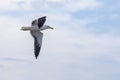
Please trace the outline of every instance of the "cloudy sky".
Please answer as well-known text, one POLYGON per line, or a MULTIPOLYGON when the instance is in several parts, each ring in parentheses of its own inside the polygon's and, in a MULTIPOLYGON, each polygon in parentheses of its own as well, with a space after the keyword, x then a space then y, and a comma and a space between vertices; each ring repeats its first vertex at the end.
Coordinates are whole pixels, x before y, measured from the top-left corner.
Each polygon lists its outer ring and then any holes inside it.
POLYGON ((1 0, 0 3, 0 60, 0 80, 120 80, 120 23, 120 0, 1 0), (54 30, 49 30, 43 31, 44 35, 42 47, 40 55, 36 61, 33 52, 33 46, 34 42, 29 32, 24 32, 19 29, 23 26, 31 26, 31 21, 42 16, 47 16, 47 20, 45 24, 49 24, 52 27, 54 27, 54 30))

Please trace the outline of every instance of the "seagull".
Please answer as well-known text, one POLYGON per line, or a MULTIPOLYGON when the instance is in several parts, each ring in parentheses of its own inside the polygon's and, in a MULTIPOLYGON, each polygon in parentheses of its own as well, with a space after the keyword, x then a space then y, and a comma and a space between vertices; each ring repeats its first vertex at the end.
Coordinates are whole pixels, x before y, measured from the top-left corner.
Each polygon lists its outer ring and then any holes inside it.
POLYGON ((39 53, 41 49, 42 42, 43 34, 41 31, 48 29, 54 29, 48 25, 44 25, 44 24, 46 20, 46 16, 43 16, 43 17, 36 19, 32 21, 31 26, 27 27, 23 26, 21 29, 21 30, 26 31, 30 31, 30 32, 34 39, 34 50, 35 58, 37 59, 39 55, 39 53))

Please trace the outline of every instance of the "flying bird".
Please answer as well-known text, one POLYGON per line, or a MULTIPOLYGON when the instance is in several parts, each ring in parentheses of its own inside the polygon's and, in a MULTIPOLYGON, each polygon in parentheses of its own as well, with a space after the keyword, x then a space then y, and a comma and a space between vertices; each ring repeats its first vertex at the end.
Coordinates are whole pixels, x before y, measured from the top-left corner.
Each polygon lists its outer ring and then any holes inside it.
POLYGON ((43 16, 43 17, 33 20, 30 27, 26 27, 28 26, 24 27, 26 26, 22 27, 21 30, 26 31, 30 31, 30 32, 34 39, 34 49, 35 59, 36 57, 36 60, 39 55, 39 51, 40 53, 42 43, 43 33, 40 31, 48 29, 54 29, 48 25, 44 25, 44 24, 46 20, 46 16, 43 16))

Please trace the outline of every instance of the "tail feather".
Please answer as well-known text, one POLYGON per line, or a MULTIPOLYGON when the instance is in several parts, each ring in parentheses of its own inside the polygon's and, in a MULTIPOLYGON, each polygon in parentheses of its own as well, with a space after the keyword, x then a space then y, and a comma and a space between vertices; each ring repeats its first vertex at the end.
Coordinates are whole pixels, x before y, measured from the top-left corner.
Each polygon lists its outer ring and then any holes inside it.
POLYGON ((26 31, 31 29, 31 27, 22 27, 21 30, 26 31))

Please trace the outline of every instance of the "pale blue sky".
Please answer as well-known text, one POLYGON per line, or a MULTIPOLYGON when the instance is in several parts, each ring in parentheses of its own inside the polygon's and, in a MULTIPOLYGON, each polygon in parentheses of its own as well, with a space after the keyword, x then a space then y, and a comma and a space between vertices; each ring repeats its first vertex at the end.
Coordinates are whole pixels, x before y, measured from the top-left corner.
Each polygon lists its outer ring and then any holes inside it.
POLYGON ((4 0, 0 0, 0 29, 1 27, 0 35, 1 39, 0 40, 0 73, 2 73, 0 76, 0 80, 119 80, 120 78, 120 29, 119 25, 120 17, 120 0, 4 0), (47 16, 47 20, 45 24, 47 24, 55 28, 55 30, 49 30, 43 31, 44 35, 42 47, 40 54, 37 61, 35 60, 33 52, 33 39, 29 32, 23 32, 19 30, 23 26, 31 26, 31 21, 37 18, 45 15, 47 16))

